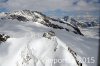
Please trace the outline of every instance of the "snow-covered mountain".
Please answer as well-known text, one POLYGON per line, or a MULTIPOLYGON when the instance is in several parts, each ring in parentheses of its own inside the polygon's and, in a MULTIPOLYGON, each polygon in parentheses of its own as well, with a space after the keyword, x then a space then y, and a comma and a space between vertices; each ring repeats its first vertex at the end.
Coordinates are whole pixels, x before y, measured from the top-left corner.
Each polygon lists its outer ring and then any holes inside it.
MULTIPOLYGON (((87 21, 86 17, 80 17, 80 18, 79 20, 77 16, 77 18, 75 17, 65 16, 60 20, 62 20, 75 26, 82 28, 94 27, 98 25, 99 25, 99 21, 96 20, 91 20, 93 19, 89 20, 89 18, 87 21)), ((99 18, 97 19, 99 20, 99 18)))
MULTIPOLYGON (((40 12, 27 10, 24 10, 20 11, 16 11, 12 13, 6 13, 3 15, 7 15, 1 18, 2 20, 9 19, 14 20, 15 19, 19 21, 24 21, 25 22, 30 21, 37 22, 44 25, 48 27, 51 27, 55 29, 63 29, 67 31, 71 31, 77 34, 83 35, 80 31, 78 27, 76 26, 74 25, 76 24, 72 25, 74 24, 69 24, 63 21, 60 21, 56 19, 48 17, 40 12)), ((74 22, 75 22, 75 21, 74 20, 74 22)))
POLYGON ((95 36, 94 37, 88 36, 81 30, 76 26, 73 24, 67 23, 63 20, 60 20, 49 17, 45 15, 40 12, 27 10, 23 10, 21 11, 17 11, 9 13, 1 13, 0 16, 0 66, 38 66, 96 66, 97 62, 98 48, 98 38, 94 38, 95 36))

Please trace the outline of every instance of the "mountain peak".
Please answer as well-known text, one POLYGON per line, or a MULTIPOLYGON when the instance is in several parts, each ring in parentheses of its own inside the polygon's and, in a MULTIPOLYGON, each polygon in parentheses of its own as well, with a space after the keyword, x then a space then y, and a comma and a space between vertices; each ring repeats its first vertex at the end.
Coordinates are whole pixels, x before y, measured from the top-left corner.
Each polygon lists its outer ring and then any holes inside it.
MULTIPOLYGON (((24 10, 20 10, 22 11, 15 11, 11 13, 7 13, 7 15, 5 12, 6 16, 7 17, 3 17, 5 18, 15 20, 15 19, 19 21, 28 22, 29 21, 36 22, 48 27, 55 29, 61 29, 59 30, 63 29, 69 32, 70 31, 76 34, 83 35, 77 26, 73 25, 72 24, 72 23, 70 24, 63 22, 65 21, 54 19, 56 18, 51 18, 45 15, 40 12, 36 11, 24 10)), ((74 23, 75 20, 73 20, 73 22, 74 23)), ((72 22, 72 19, 71 20, 72 22)))

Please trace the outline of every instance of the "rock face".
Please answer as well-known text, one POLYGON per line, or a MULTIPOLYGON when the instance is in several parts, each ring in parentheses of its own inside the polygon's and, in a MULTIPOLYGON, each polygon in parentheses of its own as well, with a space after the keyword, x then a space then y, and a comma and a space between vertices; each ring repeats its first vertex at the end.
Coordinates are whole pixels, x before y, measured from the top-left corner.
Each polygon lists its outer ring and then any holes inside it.
MULTIPOLYGON (((76 23, 77 21, 73 19, 69 19, 71 20, 71 24, 70 24, 59 19, 52 18, 45 15, 40 12, 36 11, 24 10, 20 11, 18 11, 11 13, 5 13, 6 16, 5 16, 1 18, 2 20, 6 19, 10 19, 14 20, 15 19, 19 21, 26 22, 30 21, 35 22, 37 22, 48 27, 55 29, 65 30, 69 32, 70 31, 76 34, 83 35, 80 30, 76 25, 76 23)), ((64 20, 68 21, 68 17, 64 17, 64 20)))
POLYGON ((24 22, 28 21, 25 17, 18 15, 10 15, 11 17, 11 19, 16 19, 20 21, 26 21, 24 22))
POLYGON ((50 39, 51 39, 51 37, 55 36, 55 31, 54 33, 51 29, 51 31, 47 32, 46 31, 43 35, 43 37, 50 39))
POLYGON ((3 41, 4 42, 9 38, 11 37, 9 36, 4 34, 0 34, 0 45, 3 41))
POLYGON ((77 56, 77 53, 74 51, 69 47, 68 46, 68 51, 72 54, 78 66, 82 66, 82 64, 79 60, 78 62, 77 56))
POLYGON ((69 18, 69 16, 65 16, 63 17, 64 21, 67 21, 69 18))

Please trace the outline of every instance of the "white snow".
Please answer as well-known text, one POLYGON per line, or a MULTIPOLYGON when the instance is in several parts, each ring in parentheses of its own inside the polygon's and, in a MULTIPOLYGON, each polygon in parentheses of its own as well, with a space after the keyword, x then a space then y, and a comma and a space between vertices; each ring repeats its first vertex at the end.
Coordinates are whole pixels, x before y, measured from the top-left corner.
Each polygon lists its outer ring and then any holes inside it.
MULTIPOLYGON (((98 54, 98 38, 95 38, 95 34, 98 32, 93 32, 94 30, 91 32, 90 28, 88 29, 81 29, 81 30, 85 35, 86 36, 82 36, 72 33, 73 32, 68 32, 64 30, 63 30, 48 28, 46 26, 42 25, 39 23, 30 21, 26 22, 20 22, 16 20, 8 20, 10 19, 2 20, 0 18, 0 33, 3 34, 3 33, 9 35, 10 35, 11 38, 10 38, 5 42, 1 44, 0 45, 0 66, 78 66, 73 55, 69 52, 68 47, 69 47, 74 51, 77 53, 77 61, 78 59, 81 63, 82 62, 82 66, 96 66, 97 62, 98 54), (56 36, 51 39, 50 39, 43 37, 42 36, 44 32, 47 32, 51 30, 53 30, 55 32, 56 36), (84 57, 87 59, 90 58, 89 61, 91 63, 88 63, 83 60, 83 63, 81 60, 85 58, 84 57), (90 34, 90 32, 91 33, 91 37, 90 34)), ((42 16, 41 19, 42 21, 42 16)), ((94 29, 97 30, 99 29, 94 29)))

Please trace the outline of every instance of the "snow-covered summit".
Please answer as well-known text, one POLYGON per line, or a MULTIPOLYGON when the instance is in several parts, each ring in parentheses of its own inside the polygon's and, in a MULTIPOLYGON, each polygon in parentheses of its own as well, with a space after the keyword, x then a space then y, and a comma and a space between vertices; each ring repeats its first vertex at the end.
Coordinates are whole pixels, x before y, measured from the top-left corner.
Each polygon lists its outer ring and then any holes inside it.
MULTIPOLYGON (((78 28, 72 25, 67 23, 62 20, 56 20, 58 19, 48 17, 40 12, 27 10, 21 10, 23 11, 19 11, 7 13, 3 13, 0 17, 0 34, 2 35, 4 34, 10 36, 6 41, 1 43, 0 46, 0 66, 38 66, 76 66, 96 66, 97 62, 98 44, 98 38, 93 38, 95 37, 95 33, 93 37, 81 36, 81 33, 83 33, 83 30, 80 34, 78 30, 78 28), (88 62, 86 61, 87 59, 88 61, 88 62)), ((94 31, 91 31, 91 35, 92 33, 94 31)), ((90 32, 89 33, 90 35, 90 32)))
MULTIPOLYGON (((22 11, 17 11, 6 13, 3 14, 7 16, 3 18, 13 19, 17 19, 19 15, 20 16, 24 17, 28 20, 32 20, 36 18, 42 18, 42 17, 39 12, 35 11, 25 10, 20 10, 22 11)), ((22 19, 21 21, 23 21, 22 19)))

